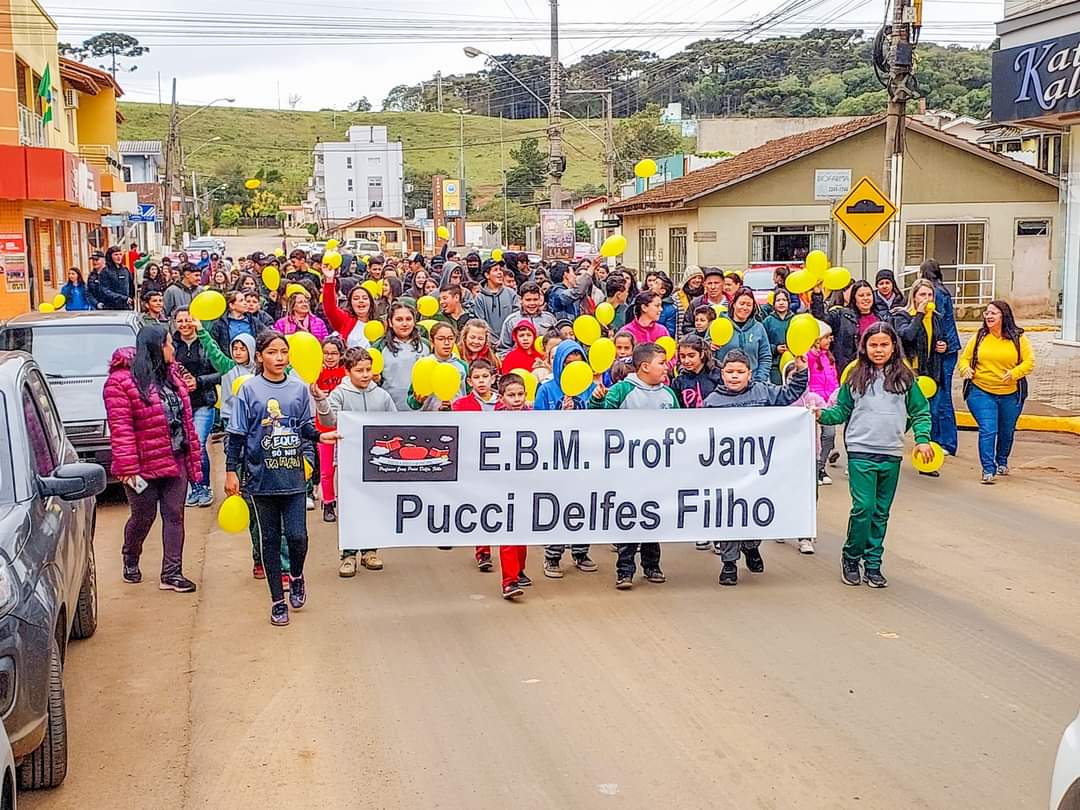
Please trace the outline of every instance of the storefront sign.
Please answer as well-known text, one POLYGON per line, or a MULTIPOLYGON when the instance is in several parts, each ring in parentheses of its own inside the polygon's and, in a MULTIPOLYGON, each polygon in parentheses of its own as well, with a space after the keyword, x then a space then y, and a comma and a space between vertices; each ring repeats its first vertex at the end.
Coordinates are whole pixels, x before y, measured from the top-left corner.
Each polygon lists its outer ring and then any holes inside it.
POLYGON ((539 221, 541 233, 542 259, 548 261, 558 260, 565 261, 570 261, 574 259, 575 251, 575 229, 574 214, 571 209, 540 209, 539 214, 539 221))
POLYGON ((3 279, 6 292, 27 292, 27 262, 25 240, 23 234, 13 233, 0 234, 0 275, 3 279))
POLYGON ((341 516, 338 539, 342 548, 368 547, 377 538, 380 547, 473 545, 492 541, 521 544, 742 540, 816 536, 813 417, 803 408, 728 409, 721 420, 710 410, 535 411, 491 413, 341 413, 339 462, 341 516))
POLYGON ((995 52, 992 63, 992 119, 999 122, 1043 118, 1080 110, 1080 32, 995 52))
POLYGON ((460 182, 456 179, 444 179, 442 183, 442 203, 446 217, 451 218, 457 218, 463 216, 462 200, 463 196, 460 182))
POLYGON ((842 198, 850 191, 852 174, 850 169, 816 169, 814 191, 816 200, 823 200, 834 201, 842 198))
POLYGON ((717 242, 717 231, 693 231, 693 240, 695 243, 710 242, 717 242))

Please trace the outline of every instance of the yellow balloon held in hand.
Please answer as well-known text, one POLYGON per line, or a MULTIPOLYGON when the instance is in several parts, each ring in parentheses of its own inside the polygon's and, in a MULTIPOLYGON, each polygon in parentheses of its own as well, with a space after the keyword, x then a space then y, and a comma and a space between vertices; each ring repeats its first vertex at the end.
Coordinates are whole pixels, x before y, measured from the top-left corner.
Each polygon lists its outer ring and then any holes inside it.
POLYGON ((848 378, 850 374, 856 366, 859 360, 853 360, 845 367, 841 373, 839 381, 842 384, 846 383, 848 378))
POLYGON ((601 325, 608 326, 612 323, 615 317, 616 313, 614 306, 607 301, 601 303, 596 307, 595 316, 601 325))
POLYGON ((340 253, 334 249, 330 249, 324 252, 322 262, 325 266, 336 270, 342 265, 342 257, 340 253))
POLYGON ((372 347, 367 350, 371 358, 371 369, 373 375, 380 375, 384 368, 384 358, 382 352, 378 349, 372 347))
POLYGON ((847 268, 841 267, 834 267, 827 270, 824 275, 823 284, 825 290, 830 291, 835 291, 844 289, 851 283, 852 279, 851 273, 847 268))
POLYGON ((560 387, 565 396, 575 397, 585 392, 593 382, 593 371, 589 364, 583 361, 574 361, 565 366, 560 378, 560 387))
POLYGON ((590 315, 580 315, 574 320, 573 329, 575 337, 585 345, 590 345, 600 338, 601 334, 601 329, 600 324, 596 318, 590 315))
POLYGON ((373 298, 378 299, 382 294, 382 285, 381 281, 370 279, 363 281, 360 286, 371 294, 373 298))
POLYGON ((502 262, 504 256, 503 251, 499 248, 495 248, 491 253, 491 259, 496 262, 502 262))
POLYGON ((55 308, 51 302, 45 302, 40 304, 38 308, 39 312, 46 313, 54 312, 55 308))
POLYGON ((816 277, 820 278, 829 269, 830 265, 827 255, 822 250, 815 250, 808 253, 804 261, 804 268, 816 277))
POLYGON ((616 358, 616 349, 613 339, 601 337, 592 344, 589 348, 588 354, 589 364, 595 373, 602 373, 611 368, 616 358))
POLYGON ((647 179, 653 176, 657 173, 657 165, 654 160, 647 158, 639 161, 635 164, 634 171, 636 177, 643 179, 647 179))
POLYGON ((262 270, 261 277, 264 284, 268 290, 278 290, 281 283, 281 277, 279 269, 273 265, 269 265, 262 270))
POLYGON ((530 371, 520 368, 510 370, 508 373, 516 375, 520 377, 524 384, 526 392, 526 400, 530 402, 534 401, 538 385, 538 381, 535 375, 530 371))
POLYGON ((411 381, 414 394, 419 397, 430 396, 433 392, 433 372, 439 364, 435 357, 429 355, 421 358, 414 364, 411 375, 411 381))
POLYGON ((625 237, 620 234, 615 234, 606 238, 602 244, 600 250, 600 256, 607 258, 613 258, 623 254, 627 247, 627 241, 625 237))
POLYGON ((312 384, 317 381, 323 366, 323 351, 318 339, 308 332, 297 332, 287 336, 286 339, 289 345, 289 361, 293 369, 304 382, 312 384))
POLYGON ((363 329, 364 336, 369 342, 373 343, 381 338, 385 335, 385 327, 381 321, 375 320, 371 320, 364 324, 363 329))
POLYGON ((62 294, 58 294, 53 298, 52 304, 55 310, 59 310, 63 309, 66 303, 66 297, 62 294))
POLYGON ((223 531, 232 534, 239 533, 247 530, 250 523, 250 512, 247 504, 241 495, 233 495, 225 498, 220 506, 218 514, 218 524, 223 531))
POLYGON ((461 388, 461 374, 458 368, 450 363, 438 363, 432 374, 433 395, 441 401, 450 402, 457 396, 461 388))
POLYGON ((820 332, 820 327, 816 318, 810 313, 800 313, 792 318, 787 329, 785 341, 788 348, 794 356, 805 356, 819 338, 820 332))
POLYGON ((439 226, 437 229, 437 236, 439 239, 448 240, 450 236, 449 229, 445 226, 439 226))
POLYGON ((923 375, 916 378, 916 383, 926 399, 929 400, 935 396, 938 390, 937 382, 930 377, 923 375))
POLYGON ((734 335, 734 325, 731 320, 725 317, 718 317, 710 323, 709 332, 709 336, 713 345, 720 347, 725 345, 731 340, 734 335))
POLYGON ((195 318, 201 321, 212 321, 222 316, 226 308, 225 298, 221 293, 215 290, 205 290, 195 296, 192 300, 189 307, 190 314, 195 318))
POLYGON ((923 460, 916 449, 913 450, 912 457, 912 463, 917 471, 925 473, 931 473, 940 470, 944 463, 945 455, 942 447, 936 442, 930 442, 929 445, 933 452, 933 458, 928 462, 923 460))
POLYGON ((417 302, 417 307, 419 314, 425 318, 431 318, 439 311, 439 301, 431 295, 426 295, 419 298, 417 302))
POLYGON ((672 337, 665 335, 656 340, 657 345, 664 350, 667 360, 670 361, 675 355, 677 349, 677 345, 675 341, 672 337))
POLYGON ((785 284, 786 288, 792 293, 798 295, 808 292, 814 288, 819 283, 817 278, 809 270, 797 270, 788 275, 785 284))
POLYGON ((234 379, 231 385, 231 392, 234 397, 238 395, 240 389, 243 385, 245 383, 255 375, 250 374, 243 374, 234 379))
POLYGON ((782 373, 785 368, 789 363, 794 362, 795 357, 789 349, 781 355, 779 359, 779 367, 782 373))

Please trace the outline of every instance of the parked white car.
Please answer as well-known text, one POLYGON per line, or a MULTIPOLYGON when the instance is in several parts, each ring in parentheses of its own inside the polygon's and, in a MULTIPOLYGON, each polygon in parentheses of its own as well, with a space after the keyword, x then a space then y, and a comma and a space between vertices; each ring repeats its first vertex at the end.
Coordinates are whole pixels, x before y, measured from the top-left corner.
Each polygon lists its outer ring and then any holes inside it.
POLYGON ((1080 810, 1080 712, 1066 729, 1059 745, 1051 783, 1050 810, 1080 810))

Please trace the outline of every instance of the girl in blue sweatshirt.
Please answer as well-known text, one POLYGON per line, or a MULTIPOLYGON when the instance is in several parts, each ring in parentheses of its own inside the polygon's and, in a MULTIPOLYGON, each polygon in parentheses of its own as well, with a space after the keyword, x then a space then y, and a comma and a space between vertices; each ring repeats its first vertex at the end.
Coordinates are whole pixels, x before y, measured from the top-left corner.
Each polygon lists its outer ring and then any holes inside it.
POLYGON ((915 374, 903 361, 899 337, 891 326, 882 321, 871 325, 861 337, 856 363, 838 393, 837 404, 818 413, 818 421, 823 425, 847 424, 845 437, 852 504, 842 558, 842 578, 845 584, 857 586, 864 582, 872 588, 887 588, 887 581, 881 572, 884 541, 891 507, 899 478, 901 460, 904 454, 904 435, 909 426, 914 433, 917 453, 927 462, 934 456, 930 443, 931 420, 928 402, 915 382, 915 374))

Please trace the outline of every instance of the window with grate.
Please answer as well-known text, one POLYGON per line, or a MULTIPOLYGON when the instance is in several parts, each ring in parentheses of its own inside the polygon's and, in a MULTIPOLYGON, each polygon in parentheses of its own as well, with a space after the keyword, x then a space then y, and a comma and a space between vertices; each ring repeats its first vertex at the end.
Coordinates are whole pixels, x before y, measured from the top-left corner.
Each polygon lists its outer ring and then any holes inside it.
POLYGON ((641 275, 642 279, 645 273, 656 268, 656 234, 655 229, 639 229, 639 260, 641 275))

